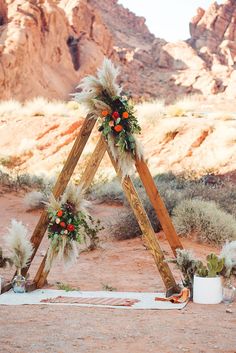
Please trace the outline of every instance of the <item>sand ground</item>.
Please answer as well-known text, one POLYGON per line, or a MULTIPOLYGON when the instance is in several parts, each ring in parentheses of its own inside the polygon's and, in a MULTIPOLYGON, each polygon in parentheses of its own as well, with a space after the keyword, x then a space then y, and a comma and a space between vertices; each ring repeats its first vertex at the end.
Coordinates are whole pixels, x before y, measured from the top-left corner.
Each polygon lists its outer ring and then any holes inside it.
MULTIPOLYGON (((182 311, 144 311, 58 306, 38 306, 0 307, 0 352, 15 353, 72 353, 76 352, 97 353, 103 352, 122 353, 128 352, 133 353, 156 352, 161 353, 188 352, 193 353, 236 353, 236 303, 229 306, 224 304, 207 306, 190 303, 182 311)), ((93 252, 85 252, 81 254, 78 264, 68 270, 64 269, 59 262, 55 263, 48 279, 48 286, 55 287, 60 282, 82 290, 101 290, 108 285, 119 291, 164 291, 163 284, 151 256, 143 245, 141 239, 118 241, 110 238, 108 227, 102 237, 101 248, 93 252)), ((32 230, 38 219, 40 211, 27 212, 23 204, 23 194, 9 194, 1 193, 0 198, 1 219, 0 244, 3 244, 3 236, 12 217, 23 220, 32 230)), ((93 205, 93 213, 102 219, 117 216, 118 209, 110 206, 102 205, 93 205)), ((194 243, 188 240, 183 242, 186 248, 193 248, 196 254, 202 256, 209 252, 212 248, 194 243)), ((32 278, 48 244, 46 238, 32 266, 30 273, 32 278)), ((167 257, 172 256, 169 247, 164 238, 163 234, 158 234, 159 239, 167 257)), ((6 278, 10 278, 12 273, 0 271, 6 278)), ((180 274, 174 269, 176 279, 180 280, 180 274)))

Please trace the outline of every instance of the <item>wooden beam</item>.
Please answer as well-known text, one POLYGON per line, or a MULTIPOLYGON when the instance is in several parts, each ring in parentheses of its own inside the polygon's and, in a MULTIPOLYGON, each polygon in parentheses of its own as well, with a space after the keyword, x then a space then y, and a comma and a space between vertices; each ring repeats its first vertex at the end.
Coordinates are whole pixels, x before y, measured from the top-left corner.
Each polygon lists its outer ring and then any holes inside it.
POLYGON ((177 248, 183 249, 182 244, 176 232, 168 212, 162 199, 159 193, 155 183, 148 167, 145 161, 137 158, 135 164, 141 180, 148 195, 152 205, 160 221, 163 230, 175 256, 177 248))
POLYGON ((93 180, 99 166, 103 158, 106 151, 106 145, 103 139, 101 135, 93 153, 90 158, 83 174, 80 180, 80 185, 82 185, 82 190, 87 190, 90 186, 93 180))
MULTIPOLYGON (((98 168, 104 155, 106 151, 106 145, 102 136, 100 136, 99 140, 92 155, 91 156, 83 174, 81 178, 80 183, 82 186, 83 190, 86 190, 91 184, 98 168)), ((46 264, 47 252, 41 263, 34 279, 34 281, 36 284, 37 288, 41 288, 45 283, 46 280, 49 273, 50 272, 45 270, 45 262, 46 264)))
MULTIPOLYGON (((90 113, 86 118, 79 132, 78 136, 75 141, 71 151, 63 168, 58 178, 54 188, 53 193, 56 199, 59 198, 66 188, 81 155, 87 142, 89 137, 96 122, 96 120, 90 113)), ((28 266, 22 270, 22 275, 25 276, 37 251, 38 248, 48 227, 48 215, 45 209, 42 213, 33 233, 31 240, 34 250, 32 255, 31 260, 28 266)))
POLYGON ((114 159, 107 144, 107 150, 113 165, 122 184, 123 189, 126 196, 132 208, 142 232, 146 243, 148 247, 154 258, 155 263, 159 271, 163 281, 167 290, 168 295, 179 292, 179 288, 175 281, 171 271, 168 265, 165 261, 164 255, 161 248, 159 244, 155 233, 148 217, 140 199, 130 177, 127 176, 123 178, 121 172, 118 167, 118 163, 114 159))

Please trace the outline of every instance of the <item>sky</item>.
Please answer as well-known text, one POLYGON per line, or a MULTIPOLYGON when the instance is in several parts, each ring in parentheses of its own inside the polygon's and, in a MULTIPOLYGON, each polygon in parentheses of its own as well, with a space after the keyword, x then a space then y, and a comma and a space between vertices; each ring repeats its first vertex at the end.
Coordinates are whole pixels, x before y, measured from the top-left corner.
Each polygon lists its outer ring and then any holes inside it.
MULTIPOLYGON (((196 13, 197 8, 201 7, 206 10, 213 1, 214 0, 120 0, 117 2, 121 4, 125 7, 128 8, 137 15, 142 16, 146 18, 146 23, 152 33, 156 36, 167 40, 168 41, 184 40, 190 37, 189 32, 189 23, 191 19, 196 13)), ((224 3, 224 0, 217 0, 218 4, 224 3)))

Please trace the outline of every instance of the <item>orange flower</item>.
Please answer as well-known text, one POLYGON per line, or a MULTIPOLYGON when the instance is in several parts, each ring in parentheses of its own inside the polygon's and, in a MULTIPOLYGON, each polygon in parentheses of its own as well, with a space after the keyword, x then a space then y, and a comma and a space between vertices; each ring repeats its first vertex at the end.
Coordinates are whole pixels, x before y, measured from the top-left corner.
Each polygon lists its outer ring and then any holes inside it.
POLYGON ((115 131, 117 132, 121 132, 123 129, 122 125, 116 125, 114 128, 115 131))
POLYGON ((124 111, 126 112, 123 112, 122 117, 125 119, 127 119, 129 116, 128 112, 124 111))
POLYGON ((60 222, 60 226, 63 228, 66 228, 66 226, 65 222, 60 222))
POLYGON ((59 217, 62 217, 63 213, 62 209, 61 211, 60 209, 57 213, 58 218, 59 217))
POLYGON ((102 116, 105 117, 109 114, 108 111, 104 110, 103 112, 102 110, 102 116))

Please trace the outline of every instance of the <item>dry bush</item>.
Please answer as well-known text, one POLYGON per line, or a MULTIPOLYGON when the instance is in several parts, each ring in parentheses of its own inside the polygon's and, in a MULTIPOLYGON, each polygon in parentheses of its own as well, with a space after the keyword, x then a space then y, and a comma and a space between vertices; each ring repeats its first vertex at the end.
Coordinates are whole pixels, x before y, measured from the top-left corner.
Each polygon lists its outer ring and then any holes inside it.
POLYGON ((184 97, 176 101, 173 105, 186 112, 194 112, 199 109, 199 97, 197 96, 191 95, 187 95, 189 96, 184 96, 184 97))
POLYGON ((30 188, 36 188, 40 190, 46 194, 51 190, 53 179, 49 179, 45 176, 43 175, 36 176, 38 175, 22 174, 14 173, 9 173, 4 170, 0 170, 0 185, 9 189, 10 190, 15 190, 24 189, 28 190, 30 188))
POLYGON ((0 101, 0 117, 7 117, 12 118, 20 116, 24 117, 24 116, 28 117, 39 116, 62 116, 66 117, 70 116, 75 113, 79 116, 85 116, 86 112, 84 106, 74 101, 65 102, 57 100, 50 101, 43 97, 36 97, 31 100, 27 101, 23 104, 16 100, 10 100, 0 101))
POLYGON ((43 193, 39 191, 33 190, 35 191, 30 192, 26 194, 23 201, 27 209, 30 210, 36 209, 44 207, 45 203, 46 202, 48 201, 48 197, 43 193))
POLYGON ((236 239, 236 220, 233 216, 222 210, 213 202, 204 201, 195 199, 196 200, 183 200, 173 211, 173 221, 178 234, 185 237, 194 234, 199 242, 214 244, 219 245, 231 240, 236 239))
POLYGON ((193 115, 199 108, 199 97, 189 95, 191 96, 186 96, 178 100, 174 103, 166 107, 166 112, 167 116, 178 117, 182 117, 190 114, 193 115))
POLYGON ((22 110, 22 105, 20 102, 10 99, 12 100, 8 100, 0 101, 0 117, 15 117, 19 115, 19 111, 20 113, 22 110))
POLYGON ((177 105, 171 105, 166 108, 166 112, 167 116, 172 117, 181 117, 186 116, 186 114, 187 112, 181 107, 177 105))
POLYGON ((23 108, 22 116, 27 116, 69 116, 70 114, 69 110, 65 103, 57 100, 50 101, 45 98, 41 97, 38 97, 33 99, 26 102, 23 108))
MULTIPOLYGON (((186 176, 176 176, 171 173, 157 175, 154 179, 160 193, 163 199, 169 214, 172 215, 173 209, 185 199, 198 199, 200 198, 206 201, 215 201, 223 209, 227 212, 236 217, 236 192, 235 185, 226 180, 224 182, 220 177, 212 175, 206 175, 197 180, 195 174, 193 179, 187 179, 186 176)), ((130 238, 140 235, 141 231, 130 207, 127 207, 125 210, 120 212, 118 218, 113 220, 110 229, 112 235, 119 239, 130 238)), ((90 191, 91 193, 89 197, 102 202, 112 202, 115 200, 124 201, 125 206, 129 206, 125 198, 121 187, 119 181, 114 181, 112 182, 107 182, 104 184, 96 184, 90 191)), ((161 226, 151 205, 139 179, 135 179, 134 182, 136 188, 141 198, 155 231, 159 231, 161 226)))
POLYGON ((158 120, 163 118, 165 114, 165 105, 164 100, 155 100, 157 101, 150 102, 146 102, 139 104, 138 103, 135 107, 137 112, 137 117, 139 122, 141 126, 145 125, 148 123, 149 127, 151 125, 155 125, 158 120))
POLYGON ((0 164, 4 167, 9 169, 13 169, 21 165, 22 164, 22 160, 21 156, 13 155, 12 156, 8 156, 2 157, 0 159, 0 164))
POLYGON ((88 198, 91 200, 97 200, 102 203, 103 202, 119 202, 119 203, 124 201, 124 196, 121 185, 117 178, 113 180, 109 182, 105 180, 101 183, 93 184, 93 185, 89 190, 88 194, 88 198))

